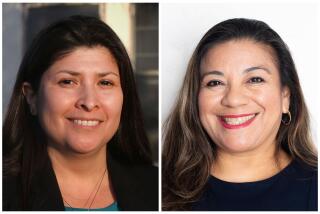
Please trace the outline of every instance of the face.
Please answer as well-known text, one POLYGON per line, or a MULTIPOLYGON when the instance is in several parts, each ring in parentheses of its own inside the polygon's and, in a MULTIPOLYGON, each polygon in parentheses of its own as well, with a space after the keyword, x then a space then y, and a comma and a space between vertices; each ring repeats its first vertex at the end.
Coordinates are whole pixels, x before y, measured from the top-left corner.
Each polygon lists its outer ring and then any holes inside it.
POLYGON ((281 87, 279 72, 274 56, 272 48, 266 45, 243 39, 244 40, 229 41, 215 46, 210 49, 204 57, 201 63, 201 85, 198 102, 200 118, 202 125, 210 137, 216 144, 218 149, 233 153, 250 151, 270 145, 275 145, 275 140, 281 121, 282 113, 287 113, 289 106, 289 92, 287 88, 281 87))
POLYGON ((112 138, 118 128, 120 121, 123 98, 119 70, 116 61, 108 49, 101 47, 88 48, 82 47, 76 49, 72 52, 56 62, 43 74, 37 94, 32 94, 25 84, 24 90, 27 98, 31 108, 34 108, 34 113, 39 117, 40 123, 44 130, 48 138, 48 146, 54 147, 66 151, 70 151, 78 153, 88 153, 96 151, 105 147, 107 142, 112 138))

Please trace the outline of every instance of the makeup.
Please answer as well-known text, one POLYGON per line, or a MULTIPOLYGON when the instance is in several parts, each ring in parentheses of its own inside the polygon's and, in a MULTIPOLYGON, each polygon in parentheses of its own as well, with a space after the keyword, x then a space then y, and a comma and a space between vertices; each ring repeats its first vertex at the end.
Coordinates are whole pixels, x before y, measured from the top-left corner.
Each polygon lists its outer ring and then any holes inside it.
POLYGON ((229 115, 219 116, 219 120, 223 126, 224 127, 228 129, 236 129, 243 128, 248 126, 253 122, 257 115, 258 114, 239 114, 237 115, 229 115))

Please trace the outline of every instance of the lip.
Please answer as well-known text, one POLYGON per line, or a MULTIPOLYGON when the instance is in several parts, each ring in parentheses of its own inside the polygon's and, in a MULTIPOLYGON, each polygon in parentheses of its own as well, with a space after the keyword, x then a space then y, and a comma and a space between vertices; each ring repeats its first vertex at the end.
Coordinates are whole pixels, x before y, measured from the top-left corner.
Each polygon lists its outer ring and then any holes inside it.
POLYGON ((84 117, 78 118, 79 117, 75 118, 67 118, 74 127, 85 129, 89 129, 89 130, 97 128, 97 127, 104 121, 99 119, 93 118, 82 118, 84 117), (78 124, 74 122, 75 120, 88 121, 98 121, 98 124, 93 126, 85 125, 78 124))
POLYGON ((78 117, 70 117, 66 119, 73 121, 74 120, 81 120, 92 121, 96 121, 103 122, 103 120, 96 118, 92 118, 78 117))
POLYGON ((250 125, 255 119, 258 114, 259 113, 253 113, 249 114, 242 114, 232 115, 228 115, 218 116, 219 120, 224 128, 231 129, 237 129, 246 127, 250 125), (224 118, 237 118, 241 117, 250 116, 250 115, 254 115, 254 117, 241 124, 235 125, 229 124, 225 122, 224 118))

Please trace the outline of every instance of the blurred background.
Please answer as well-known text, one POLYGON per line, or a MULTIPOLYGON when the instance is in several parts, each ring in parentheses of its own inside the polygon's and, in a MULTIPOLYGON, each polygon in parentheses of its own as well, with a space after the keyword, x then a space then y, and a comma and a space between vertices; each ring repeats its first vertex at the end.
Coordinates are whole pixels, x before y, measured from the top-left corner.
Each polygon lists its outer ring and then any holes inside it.
POLYGON ((117 34, 125 45, 131 59, 133 66, 138 89, 139 96, 141 101, 144 115, 145 125, 152 149, 154 162, 158 164, 158 59, 158 3, 152 3, 89 3, 3 3, 3 21, 2 25, 3 33, 3 47, 2 54, 3 60, 2 79, 3 83, 2 94, 3 119, 5 116, 15 81, 17 72, 23 56, 27 48, 36 34, 43 28, 49 24, 62 18, 74 15, 86 15, 99 18, 108 24, 117 34))

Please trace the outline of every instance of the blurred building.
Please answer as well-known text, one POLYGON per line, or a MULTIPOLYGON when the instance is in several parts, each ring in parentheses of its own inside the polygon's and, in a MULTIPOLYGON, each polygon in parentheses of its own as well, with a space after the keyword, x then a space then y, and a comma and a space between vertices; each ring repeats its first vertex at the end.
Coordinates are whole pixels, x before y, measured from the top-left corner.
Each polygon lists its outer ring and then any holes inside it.
POLYGON ((99 18, 107 23, 118 35, 126 47, 133 64, 139 94, 142 105, 147 132, 152 148, 154 161, 158 162, 158 60, 158 3, 136 3, 132 4, 126 3, 59 3, 3 3, 3 68, 2 72, 3 82, 2 94, 3 100, 3 118, 4 118, 11 95, 17 72, 24 53, 34 37, 39 31, 50 23, 54 22, 62 18, 77 14, 93 16, 99 18))

